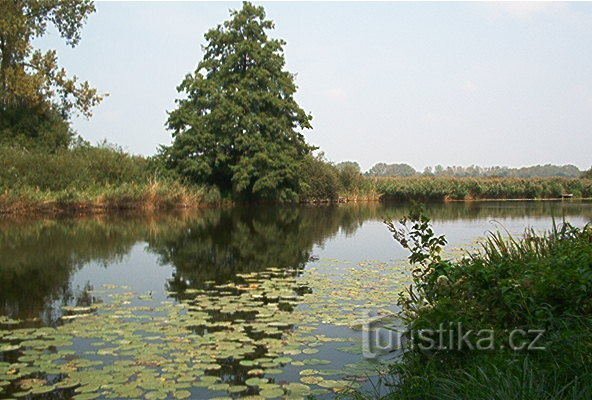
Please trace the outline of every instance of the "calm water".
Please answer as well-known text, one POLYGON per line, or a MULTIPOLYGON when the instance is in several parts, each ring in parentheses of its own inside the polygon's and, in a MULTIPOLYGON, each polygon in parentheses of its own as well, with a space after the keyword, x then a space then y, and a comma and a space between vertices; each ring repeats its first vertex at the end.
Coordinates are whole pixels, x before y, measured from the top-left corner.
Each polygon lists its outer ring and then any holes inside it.
MULTIPOLYGON (((311 393, 327 398, 347 384, 364 385, 362 377, 378 367, 360 356, 360 334, 354 327, 361 310, 393 309, 398 289, 408 282, 408 270, 404 262, 406 254, 394 241, 382 222, 384 218, 398 219, 408 211, 405 205, 366 204, 317 207, 256 207, 198 211, 147 217, 125 216, 28 220, 0 219, 0 398, 9 398, 19 393, 27 398, 196 398, 264 396, 302 398, 311 393)), ((566 202, 488 202, 469 204, 457 203, 432 205, 427 209, 438 233, 446 234, 450 248, 468 248, 491 230, 502 229, 518 234, 528 226, 541 230, 550 229, 553 218, 580 226, 592 221, 592 203, 566 202)))

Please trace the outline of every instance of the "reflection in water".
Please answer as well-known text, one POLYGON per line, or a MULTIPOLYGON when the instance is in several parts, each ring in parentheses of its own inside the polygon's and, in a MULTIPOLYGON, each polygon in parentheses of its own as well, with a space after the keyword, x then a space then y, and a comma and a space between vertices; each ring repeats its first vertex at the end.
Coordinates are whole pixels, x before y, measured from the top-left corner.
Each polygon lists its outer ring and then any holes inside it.
MULTIPOLYGON (((329 395, 364 380, 357 380, 375 370, 376 364, 360 363, 358 334, 350 328, 357 324, 361 309, 391 316, 398 292, 409 283, 405 266, 372 261, 356 263, 348 237, 360 239, 370 226, 356 232, 365 222, 400 218, 409 211, 406 205, 356 204, 324 207, 242 207, 152 216, 119 216, 25 222, 0 220, 0 393, 41 398, 96 398, 101 393, 110 398, 209 398, 215 393, 237 396, 260 394, 267 398, 282 396, 329 395), (328 257, 323 249, 321 259, 313 261, 312 251, 338 243, 337 260, 328 257)), ((579 221, 592 219, 592 203, 495 202, 465 204, 461 203, 432 205, 427 209, 435 222, 451 221, 455 234, 469 240, 475 235, 468 221, 496 219, 505 224, 516 218, 518 225, 539 217, 577 217, 579 221)), ((389 245, 361 243, 371 257, 385 258, 379 249, 389 245)))
MULTIPOLYGON (((186 287, 201 288, 206 281, 225 282, 233 280, 237 273, 255 272, 273 266, 298 270, 303 268, 310 258, 312 249, 340 232, 351 236, 365 221, 402 217, 408 210, 408 205, 353 204, 337 206, 315 207, 242 207, 171 214, 160 216, 117 216, 76 219, 41 220, 30 222, 0 219, 0 314, 21 319, 39 319, 46 323, 54 323, 63 305, 84 305, 90 302, 88 290, 92 288, 92 282, 81 288, 73 288, 71 282, 72 274, 90 263, 99 263, 106 267, 124 258, 136 243, 148 243, 147 251, 157 255, 161 264, 173 266, 174 272, 166 285, 168 290, 181 293, 186 287)), ((486 202, 482 203, 455 203, 429 205, 428 212, 434 221, 547 217, 580 216, 592 221, 592 208, 590 203, 570 202, 486 202)))
POLYGON ((0 314, 25 319, 40 318, 45 322, 53 321, 61 305, 84 303, 88 287, 83 288, 75 294, 70 284, 71 274, 92 261, 98 261, 106 266, 126 255, 133 244, 145 236, 150 223, 141 224, 125 219, 95 219, 69 220, 40 220, 32 222, 0 221, 0 314))

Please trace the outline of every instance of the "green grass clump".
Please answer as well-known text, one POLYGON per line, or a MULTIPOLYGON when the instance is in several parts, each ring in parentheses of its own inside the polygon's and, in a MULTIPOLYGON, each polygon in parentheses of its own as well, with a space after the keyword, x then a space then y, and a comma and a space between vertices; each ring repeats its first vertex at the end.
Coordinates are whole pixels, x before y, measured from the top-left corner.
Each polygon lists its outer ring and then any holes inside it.
POLYGON ((449 343, 448 326, 462 324, 463 331, 489 329, 495 331, 494 346, 487 350, 465 348, 423 348, 412 346, 404 353, 401 362, 393 368, 388 399, 592 399, 592 257, 592 225, 577 228, 565 223, 543 235, 528 229, 521 238, 505 237, 499 233, 493 234, 481 244, 481 249, 458 260, 446 260, 439 256, 446 238, 435 236, 428 218, 416 215, 403 221, 403 229, 389 222, 394 238, 411 251, 410 261, 415 265, 414 284, 401 298, 402 315, 409 328, 409 336, 417 339, 417 332, 445 327, 443 343, 449 343), (544 331, 533 349, 511 349, 508 345, 508 333, 515 329, 544 331))

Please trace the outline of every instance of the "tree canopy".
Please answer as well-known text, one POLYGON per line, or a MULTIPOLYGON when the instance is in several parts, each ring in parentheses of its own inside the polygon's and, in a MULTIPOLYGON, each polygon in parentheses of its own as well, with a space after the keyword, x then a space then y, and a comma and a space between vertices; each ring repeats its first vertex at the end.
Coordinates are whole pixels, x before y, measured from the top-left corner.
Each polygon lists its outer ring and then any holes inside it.
POLYGON ((177 108, 170 113, 167 124, 174 138, 172 146, 163 150, 167 163, 185 177, 194 182, 217 185, 222 190, 245 198, 291 200, 296 198, 300 187, 299 166, 314 148, 305 142, 302 130, 311 128, 311 117, 297 103, 294 98, 296 87, 293 74, 285 70, 284 47, 285 41, 268 37, 268 31, 274 28, 273 22, 267 19, 264 8, 245 2, 240 10, 231 11, 229 20, 206 33, 203 59, 199 63, 196 70, 185 77, 178 89, 185 97, 177 101, 177 108))
POLYGON ((412 176, 417 173, 414 168, 407 164, 396 164, 376 163, 366 174, 370 176, 412 176))
POLYGON ((82 28, 87 18, 95 9, 91 0, 6 0, 0 2, 0 138, 5 140, 10 136, 22 136, 55 142, 59 145, 69 141, 71 134, 67 121, 75 112, 89 118, 93 107, 101 101, 101 97, 88 82, 80 82, 76 76, 68 76, 66 70, 58 65, 56 50, 42 51, 33 47, 32 42, 46 33, 49 25, 53 25, 67 44, 73 47, 80 41, 82 28))

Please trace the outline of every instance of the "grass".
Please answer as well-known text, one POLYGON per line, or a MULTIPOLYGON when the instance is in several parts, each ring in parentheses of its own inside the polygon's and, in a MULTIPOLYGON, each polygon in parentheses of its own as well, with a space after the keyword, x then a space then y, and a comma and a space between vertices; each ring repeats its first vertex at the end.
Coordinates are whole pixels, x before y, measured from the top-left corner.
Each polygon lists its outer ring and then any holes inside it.
POLYGON ((219 204, 222 200, 219 193, 216 189, 184 184, 174 177, 160 171, 155 161, 148 158, 128 154, 119 149, 106 146, 96 147, 86 146, 52 152, 4 146, 0 148, 0 213, 19 213, 42 212, 54 213, 67 212, 96 212, 115 209, 157 209, 183 207, 193 207, 219 204))
MULTIPOLYGON (((489 329, 495 332, 494 347, 488 350, 452 349, 421 349, 417 346, 408 348, 388 379, 390 389, 386 399, 592 399, 592 240, 592 225, 580 229, 564 224, 543 235, 529 230, 520 238, 505 237, 497 232, 482 243, 481 250, 467 255, 459 260, 445 260, 439 255, 446 238, 434 236, 428 218, 417 215, 403 221, 403 228, 390 223, 390 228, 397 240, 411 251, 410 259, 416 267, 413 288, 401 297, 402 315, 412 333, 427 329, 437 330, 440 324, 462 323, 463 331, 489 329), (541 329, 545 332, 537 345, 545 348, 540 350, 508 349, 507 338, 512 329, 541 329)), ((352 397, 363 398, 379 397, 370 393, 355 393, 352 397)), ((448 332, 444 332, 444 343, 448 343, 448 332)))

